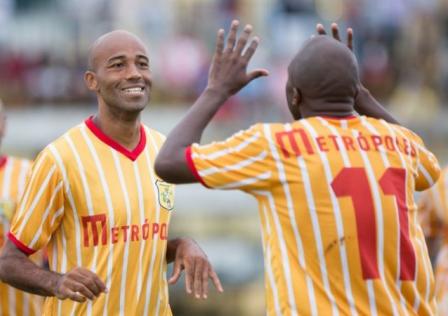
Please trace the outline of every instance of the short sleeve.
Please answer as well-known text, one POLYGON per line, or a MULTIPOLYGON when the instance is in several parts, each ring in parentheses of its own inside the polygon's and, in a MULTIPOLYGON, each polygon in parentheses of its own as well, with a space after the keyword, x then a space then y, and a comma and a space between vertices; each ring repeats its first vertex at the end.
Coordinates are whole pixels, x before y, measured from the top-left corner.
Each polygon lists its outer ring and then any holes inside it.
POLYGON ((269 149, 269 143, 264 136, 264 124, 257 124, 248 129, 238 132, 222 142, 215 142, 205 145, 194 144, 186 149, 186 159, 190 169, 202 184, 209 188, 222 189, 239 189, 247 191, 255 190, 259 190, 267 187, 272 180, 272 171, 274 168, 274 162, 269 149))
POLYGON ((424 144, 420 137, 413 133, 411 133, 411 141, 416 148, 418 161, 417 162, 417 172, 415 180, 415 191, 422 191, 427 189, 434 185, 439 178, 441 169, 437 159, 434 154, 427 149, 424 144))
POLYGON ((53 158, 49 152, 44 150, 36 159, 27 178, 23 195, 18 205, 17 210, 12 220, 8 237, 20 250, 29 255, 42 248, 47 244, 52 234, 59 226, 64 210, 64 196, 63 178, 53 158))
POLYGON ((434 237, 438 235, 442 226, 441 220, 437 216, 436 209, 435 194, 439 194, 439 191, 434 188, 426 191, 422 193, 420 198, 418 202, 418 214, 420 223, 422 227, 424 233, 426 237, 434 237))

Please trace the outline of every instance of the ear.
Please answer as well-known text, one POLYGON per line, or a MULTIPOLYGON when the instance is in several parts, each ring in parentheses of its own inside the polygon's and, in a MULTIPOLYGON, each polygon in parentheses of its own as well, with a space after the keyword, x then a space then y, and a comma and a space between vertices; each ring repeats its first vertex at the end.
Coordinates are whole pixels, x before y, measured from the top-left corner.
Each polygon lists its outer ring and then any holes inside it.
POLYGON ((301 107, 303 99, 300 90, 296 88, 292 88, 291 98, 290 109, 291 113, 296 121, 302 118, 301 107))
POLYGON ((95 72, 90 71, 86 71, 84 75, 84 80, 87 87, 90 91, 98 91, 98 83, 95 72))
POLYGON ((302 100, 302 96, 300 90, 296 88, 292 88, 293 95, 292 96, 292 105, 295 107, 300 107, 300 104, 302 100))

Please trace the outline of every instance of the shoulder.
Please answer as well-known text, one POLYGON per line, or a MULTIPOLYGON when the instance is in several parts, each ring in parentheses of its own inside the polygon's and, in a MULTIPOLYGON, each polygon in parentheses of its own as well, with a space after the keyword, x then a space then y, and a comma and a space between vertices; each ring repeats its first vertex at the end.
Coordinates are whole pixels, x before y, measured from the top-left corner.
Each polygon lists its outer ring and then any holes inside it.
POLYGON ((165 139, 166 141, 166 136, 162 133, 154 129, 142 124, 143 129, 145 133, 147 141, 151 141, 155 142, 156 145, 159 146, 164 143, 165 139))
POLYGON ((70 150, 70 146, 76 146, 77 142, 81 141, 83 130, 87 128, 84 123, 81 123, 76 126, 70 129, 59 137, 47 145, 39 154, 35 160, 36 162, 40 159, 38 158, 43 159, 60 164, 64 164, 68 161, 72 161, 72 151, 70 150))
POLYGON ((32 162, 31 160, 26 158, 14 156, 6 156, 6 163, 9 164, 20 165, 29 166, 32 162))
POLYGON ((385 120, 362 116, 363 119, 373 125, 381 125, 387 128, 393 133, 398 134, 398 136, 406 137, 410 140, 414 140, 420 142, 422 142, 420 136, 408 128, 405 127, 400 125, 387 122, 385 120))

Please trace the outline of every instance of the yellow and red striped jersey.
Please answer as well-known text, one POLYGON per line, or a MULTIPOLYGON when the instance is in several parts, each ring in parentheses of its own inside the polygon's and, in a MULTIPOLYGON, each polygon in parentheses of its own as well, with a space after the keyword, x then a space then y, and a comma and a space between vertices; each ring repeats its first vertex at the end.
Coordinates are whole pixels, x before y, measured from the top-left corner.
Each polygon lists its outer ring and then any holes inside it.
MULTIPOLYGON (((4 156, 0 158, 0 249, 3 245, 5 236, 9 229, 10 221, 15 211, 17 203, 23 191, 25 184, 25 179, 30 166, 30 161, 9 156, 4 156)), ((29 294, 18 290, 3 283, 0 283, 0 315, 40 315, 42 305, 42 301, 41 297, 29 294)))
POLYGON ((433 274, 425 245, 423 233, 417 219, 417 208, 413 198, 413 191, 427 188, 435 182, 440 172, 437 160, 424 146, 420 138, 405 128, 374 119, 354 116, 342 119, 317 117, 300 120, 289 124, 257 124, 246 130, 235 134, 226 140, 205 145, 194 144, 186 150, 186 158, 191 170, 205 186, 217 189, 239 189, 254 196, 258 200, 265 260, 265 278, 267 315, 399 315, 406 314, 433 315, 436 307, 433 292, 433 274))
POLYGON ((109 291, 95 300, 80 304, 69 300, 59 300, 54 297, 45 298, 44 315, 171 315, 166 277, 166 250, 168 229, 174 196, 174 187, 158 179, 153 169, 155 157, 165 137, 153 130, 142 125, 139 143, 133 151, 128 150, 105 135, 90 118, 83 123, 69 131, 42 151, 36 159, 8 236, 24 253, 31 253, 47 245, 50 270, 64 273, 78 266, 90 269, 104 281, 109 291))
POLYGON ((448 315, 448 166, 443 169, 439 179, 433 187, 423 193, 419 201, 419 215, 425 236, 442 239, 435 264, 435 293, 438 305, 438 310, 441 315, 448 315))

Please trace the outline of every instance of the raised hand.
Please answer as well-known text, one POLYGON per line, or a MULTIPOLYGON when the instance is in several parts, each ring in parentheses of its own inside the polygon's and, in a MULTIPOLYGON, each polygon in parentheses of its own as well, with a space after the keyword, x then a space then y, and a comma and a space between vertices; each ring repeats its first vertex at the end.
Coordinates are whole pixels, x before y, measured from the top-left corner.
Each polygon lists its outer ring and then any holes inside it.
POLYGON ((246 25, 241 36, 237 39, 237 32, 239 25, 238 21, 234 20, 231 25, 226 44, 224 46, 224 30, 220 29, 217 34, 217 40, 215 52, 209 73, 207 89, 219 92, 227 96, 233 95, 253 80, 261 76, 268 76, 268 71, 264 69, 257 69, 247 74, 247 67, 258 46, 259 40, 257 37, 253 38, 247 47, 252 30, 252 25, 246 25))
MULTIPOLYGON (((347 47, 351 50, 353 51, 353 29, 351 28, 347 28, 347 47)), ((340 38, 338 25, 336 23, 332 23, 331 26, 331 30, 333 38, 341 42, 341 38, 340 38)), ((321 24, 317 24, 316 26, 316 30, 319 35, 325 35, 327 34, 325 29, 323 25, 321 24)))
POLYGON ((223 293, 223 289, 219 279, 206 255, 198 245, 192 239, 186 238, 181 238, 177 247, 174 262, 173 273, 168 282, 172 284, 176 283, 180 276, 182 270, 185 270, 185 284, 187 293, 194 293, 196 298, 207 298, 208 294, 208 280, 211 279, 218 291, 223 293))
POLYGON ((93 300, 103 292, 107 292, 105 284, 101 281, 97 275, 89 270, 79 267, 77 267, 61 276, 58 281, 55 288, 54 293, 56 297, 63 300, 67 298, 77 302, 83 302, 87 299, 93 300))

